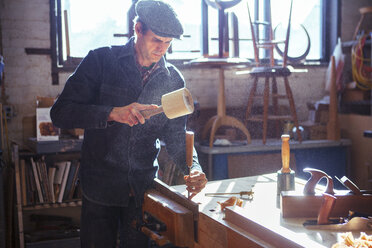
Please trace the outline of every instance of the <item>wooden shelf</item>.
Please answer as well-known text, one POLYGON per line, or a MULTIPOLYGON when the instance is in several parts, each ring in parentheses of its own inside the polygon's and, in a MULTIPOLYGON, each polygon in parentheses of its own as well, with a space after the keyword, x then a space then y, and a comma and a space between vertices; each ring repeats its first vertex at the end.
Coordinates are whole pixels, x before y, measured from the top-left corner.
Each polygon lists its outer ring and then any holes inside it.
POLYGON ((73 207, 81 206, 82 202, 80 199, 78 200, 71 201, 59 203, 50 203, 38 204, 30 206, 23 206, 23 210, 25 211, 32 210, 46 209, 51 208, 56 208, 73 207))
MULTIPOLYGON (((288 115, 268 115, 268 120, 291 120, 293 119, 292 116, 288 115)), ((253 121, 262 122, 263 120, 263 116, 261 115, 255 115, 250 117, 246 120, 253 121)))
MULTIPOLYGON (((45 155, 53 158, 53 162, 57 155, 60 157, 65 157, 66 155, 75 154, 80 151, 82 140, 71 140, 47 141, 37 142, 36 139, 30 139, 30 141, 33 146, 35 153, 30 152, 24 153, 20 153, 17 144, 13 144, 12 152, 14 160, 15 176, 17 217, 19 245, 20 248, 31 247, 79 247, 79 237, 71 239, 67 236, 57 241, 53 240, 42 241, 40 242, 25 243, 25 230, 27 230, 24 225, 30 225, 24 222, 24 217, 35 211, 41 210, 43 212, 48 209, 55 209, 57 210, 70 207, 80 207, 82 203, 81 199, 67 198, 64 201, 56 203, 52 203, 52 199, 47 197, 43 199, 49 202, 41 203, 35 203, 35 201, 31 201, 34 205, 28 202, 28 205, 23 205, 28 201, 24 192, 27 192, 26 187, 28 187, 26 181, 25 158, 29 159, 33 157, 37 157, 41 155, 45 155)), ((73 174, 75 180, 77 174, 76 174, 79 167, 76 164, 75 171, 71 174, 64 174, 68 176, 63 179, 65 180, 69 179, 73 174)), ((44 171, 43 180, 50 175, 45 175, 47 172, 45 168, 46 164, 44 164, 44 170, 42 166, 37 170, 44 171)), ((49 185, 45 180, 44 185, 40 184, 38 187, 49 185)), ((34 162, 30 163, 34 166, 34 162)), ((70 164, 67 171, 70 169, 70 164)))

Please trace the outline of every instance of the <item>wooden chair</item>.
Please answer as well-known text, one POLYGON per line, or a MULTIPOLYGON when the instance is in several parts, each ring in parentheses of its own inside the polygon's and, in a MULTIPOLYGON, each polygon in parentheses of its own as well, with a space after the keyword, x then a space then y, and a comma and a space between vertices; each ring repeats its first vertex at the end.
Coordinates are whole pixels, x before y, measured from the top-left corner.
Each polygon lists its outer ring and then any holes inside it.
POLYGON ((353 37, 353 40, 356 40, 357 36, 358 35, 362 24, 364 20, 366 15, 368 14, 372 14, 372 6, 368 6, 370 7, 363 7, 359 9, 359 11, 361 15, 358 23, 355 29, 353 37))
POLYGON ((280 136, 280 121, 293 121, 297 131, 297 136, 300 141, 302 141, 302 139, 299 127, 293 95, 289 83, 288 78, 291 74, 291 72, 287 66, 287 57, 290 31, 292 8, 292 0, 290 6, 288 24, 285 40, 275 40, 271 23, 261 22, 253 22, 250 14, 248 2, 247 5, 249 18, 256 65, 251 71, 250 74, 253 78, 253 84, 250 91, 245 116, 245 125, 247 126, 249 121, 263 122, 263 142, 265 145, 267 138, 268 120, 274 120, 276 125, 276 134, 280 136), (282 65, 275 65, 274 56, 274 47, 280 43, 285 43, 282 65), (255 99, 259 98, 263 100, 263 111, 262 115, 252 115, 252 107, 255 99), (279 99, 287 99, 289 103, 290 113, 289 115, 285 115, 279 114, 279 99), (254 29, 259 25, 266 25, 268 28, 269 35, 268 39, 260 39, 254 29), (270 51, 270 64, 262 65, 259 55, 259 49, 264 49, 270 51), (283 78, 286 94, 281 96, 278 92, 277 78, 283 78), (260 79, 264 79, 264 90, 263 94, 257 94, 257 85, 260 79), (270 97, 272 101, 273 113, 269 115, 269 103, 270 97), (271 80, 271 91, 270 88, 270 78, 271 80))

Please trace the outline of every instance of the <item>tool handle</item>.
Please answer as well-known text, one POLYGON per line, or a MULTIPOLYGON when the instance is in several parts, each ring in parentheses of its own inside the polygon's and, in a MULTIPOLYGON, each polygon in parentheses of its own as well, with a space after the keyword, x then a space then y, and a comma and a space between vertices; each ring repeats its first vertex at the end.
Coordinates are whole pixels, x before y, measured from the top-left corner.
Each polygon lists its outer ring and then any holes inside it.
POLYGON ((186 131, 186 164, 190 169, 193 163, 193 158, 194 140, 194 132, 190 131, 186 131))
MULTIPOLYGON (((191 131, 186 131, 186 163, 189 169, 189 176, 191 173, 191 167, 193 163, 193 157, 194 139, 194 133, 191 131)), ((188 191, 188 198, 189 200, 191 195, 188 191)))
POLYGON ((282 167, 281 172, 284 173, 290 173, 291 171, 290 166, 289 168, 290 156, 290 151, 289 142, 290 136, 286 134, 284 134, 281 136, 282 142, 281 152, 282 160, 282 167))
POLYGON ((311 175, 310 179, 307 182, 304 188, 303 193, 306 195, 314 195, 315 193, 315 187, 318 182, 324 177, 327 179, 327 186, 325 192, 325 193, 329 194, 334 195, 333 186, 333 180, 329 175, 322 171, 317 169, 310 168, 306 168, 302 170, 305 172, 309 172, 311 175))
POLYGON ((317 220, 317 224, 321 225, 322 224, 328 224, 329 222, 329 217, 332 210, 334 206, 336 201, 336 197, 332 195, 325 193, 323 193, 323 198, 321 206, 319 211, 317 220))
POLYGON ((166 245, 170 244, 170 242, 167 238, 163 236, 158 234, 155 232, 144 226, 142 226, 141 229, 142 232, 148 237, 155 242, 158 246, 162 247, 166 245))
POLYGON ((147 119, 155 115, 162 113, 164 111, 162 106, 158 106, 160 107, 156 109, 152 109, 144 110, 140 111, 140 112, 143 116, 146 120, 147 119))

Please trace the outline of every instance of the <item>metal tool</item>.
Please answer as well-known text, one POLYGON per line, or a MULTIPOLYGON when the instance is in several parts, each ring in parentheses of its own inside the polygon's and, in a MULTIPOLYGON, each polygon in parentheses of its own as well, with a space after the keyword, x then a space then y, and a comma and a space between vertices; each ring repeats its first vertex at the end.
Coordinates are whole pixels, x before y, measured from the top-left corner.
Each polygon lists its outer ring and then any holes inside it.
MULTIPOLYGON (((349 186, 349 190, 338 190, 335 194, 333 187, 333 179, 323 171, 311 168, 306 168, 302 171, 311 173, 311 177, 307 182, 304 188, 303 192, 287 191, 289 192, 282 192, 280 200, 281 208, 283 218, 298 217, 317 217, 323 201, 324 196, 318 191, 316 194, 315 190, 317 183, 323 178, 327 178, 327 184, 324 193, 326 193, 335 196, 337 200, 332 211, 330 213, 331 217, 347 216, 349 210, 366 214, 367 215, 372 216, 372 210, 370 206, 372 205, 372 191, 364 190, 360 190, 356 187, 349 186)), ((323 187, 319 187, 320 191, 323 187)), ((341 179, 341 181, 347 181, 341 179)))
POLYGON ((290 158, 290 152, 289 141, 290 137, 288 134, 284 134, 281 136, 282 142, 282 148, 281 152, 282 158, 282 168, 277 173, 277 192, 278 196, 282 191, 287 191, 294 190, 295 188, 295 174, 294 170, 291 170, 289 166, 290 158))
POLYGON ((329 224, 318 225, 316 220, 310 220, 306 221, 303 225, 308 229, 330 230, 339 231, 337 232, 357 231, 361 231, 372 230, 372 218, 359 217, 355 217, 351 219, 346 221, 341 218, 342 219, 331 219, 329 224))
POLYGON ((190 114, 194 111, 194 105, 193 100, 191 94, 187 88, 181 88, 181 89, 173 91, 169 93, 163 95, 161 99, 161 104, 163 104, 156 109, 144 110, 140 111, 143 116, 147 119, 154 115, 159 114, 163 112, 169 119, 173 119, 179 117, 190 114))
POLYGON ((253 194, 254 194, 253 190, 248 191, 235 192, 217 193, 219 192, 215 193, 205 193, 205 196, 215 196, 232 195, 239 195, 243 198, 245 196, 246 196, 250 199, 253 198, 253 194))

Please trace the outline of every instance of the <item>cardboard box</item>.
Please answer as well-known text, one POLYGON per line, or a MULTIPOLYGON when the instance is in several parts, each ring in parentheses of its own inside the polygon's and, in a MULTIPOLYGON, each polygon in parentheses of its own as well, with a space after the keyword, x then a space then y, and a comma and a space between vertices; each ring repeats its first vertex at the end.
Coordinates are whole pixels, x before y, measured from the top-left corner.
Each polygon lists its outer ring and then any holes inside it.
POLYGON ((306 121, 301 123, 300 124, 308 135, 308 139, 311 140, 318 140, 327 139, 327 126, 323 124, 319 123, 315 123, 310 121, 306 121))
POLYGON ((325 98, 321 100, 316 102, 307 102, 307 105, 309 112, 308 120, 314 123, 318 123, 325 124, 328 122, 328 115, 329 103, 327 98, 325 98))
POLYGON ((355 102, 369 100, 371 95, 371 92, 369 91, 365 91, 358 89, 345 89, 345 90, 342 95, 342 101, 345 102, 355 102))
POLYGON ((36 131, 37 141, 52 141, 59 140, 59 136, 60 132, 59 128, 55 127, 52 123, 50 116, 50 111, 55 99, 50 97, 37 97, 36 116, 36 131))
POLYGON ((84 129, 78 128, 74 128, 76 129, 69 129, 68 132, 70 134, 73 136, 80 138, 78 139, 83 139, 84 135, 84 129))

